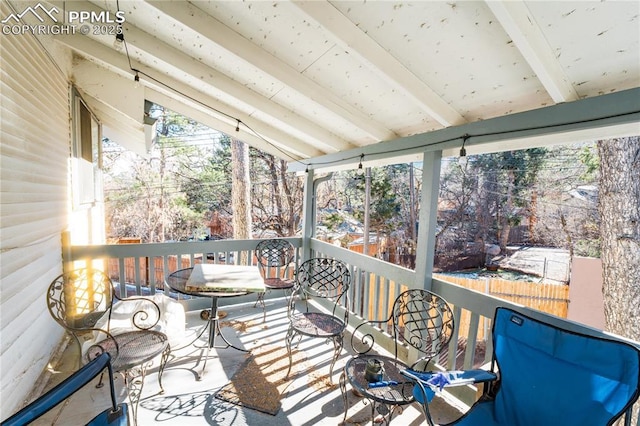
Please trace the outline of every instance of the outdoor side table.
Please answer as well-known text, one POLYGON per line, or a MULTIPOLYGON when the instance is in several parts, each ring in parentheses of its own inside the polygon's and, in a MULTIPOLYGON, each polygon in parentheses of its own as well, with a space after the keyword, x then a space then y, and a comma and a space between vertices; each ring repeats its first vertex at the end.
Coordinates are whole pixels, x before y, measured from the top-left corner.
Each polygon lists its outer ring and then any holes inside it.
POLYGON ((197 339, 208 327, 208 336, 207 355, 203 364, 202 373, 198 375, 198 380, 202 379, 206 366, 206 362, 210 348, 225 349, 230 347, 239 351, 248 352, 247 350, 238 347, 229 342, 221 332, 220 328, 218 310, 218 298, 244 296, 249 293, 265 291, 264 283, 257 267, 220 264, 198 264, 193 267, 178 270, 171 273, 167 276, 166 284, 174 291, 188 296, 205 297, 211 298, 211 307, 208 316, 200 314, 202 318, 207 320, 206 329, 199 333, 197 339), (216 339, 217 335, 223 340, 223 345, 216 345, 216 339))
POLYGON ((348 407, 348 398, 346 390, 346 385, 347 381, 351 383, 354 392, 371 401, 371 409, 372 421, 375 417, 376 411, 385 416, 389 413, 388 405, 397 406, 401 406, 413 402, 414 398, 412 394, 414 384, 399 372, 407 368, 405 364, 391 357, 375 355, 364 355, 351 358, 344 367, 344 371, 348 378, 341 374, 340 384, 344 401, 345 413, 348 407), (369 388, 369 383, 365 377, 365 371, 369 360, 376 359, 383 362, 384 370, 382 381, 395 381, 397 384, 389 386, 369 388))

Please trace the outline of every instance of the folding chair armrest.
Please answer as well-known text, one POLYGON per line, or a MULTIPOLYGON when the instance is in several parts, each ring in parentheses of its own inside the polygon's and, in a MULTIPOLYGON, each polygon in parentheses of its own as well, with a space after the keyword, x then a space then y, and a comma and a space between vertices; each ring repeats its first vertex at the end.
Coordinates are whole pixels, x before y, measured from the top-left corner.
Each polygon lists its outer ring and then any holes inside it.
POLYGON ((414 383, 413 396, 417 402, 421 404, 428 423, 431 426, 435 424, 430 414, 428 405, 433 398, 436 392, 441 391, 446 387, 469 385, 479 383, 491 382, 497 380, 497 375, 492 372, 480 369, 447 371, 439 372, 423 372, 410 369, 405 369, 400 371, 402 375, 408 378, 414 383))
POLYGON ((497 376, 495 373, 481 369, 461 370, 451 370, 440 372, 422 372, 409 369, 400 371, 403 375, 417 383, 429 386, 433 388, 438 387, 441 389, 445 387, 458 386, 479 383, 489 382, 497 380, 497 376))

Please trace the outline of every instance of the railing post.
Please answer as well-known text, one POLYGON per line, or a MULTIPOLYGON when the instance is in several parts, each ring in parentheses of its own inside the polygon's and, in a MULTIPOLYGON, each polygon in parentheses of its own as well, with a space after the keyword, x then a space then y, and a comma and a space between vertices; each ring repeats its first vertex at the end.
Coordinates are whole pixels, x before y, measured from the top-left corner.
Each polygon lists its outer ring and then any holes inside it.
POLYGON ((311 257, 310 241, 314 234, 315 226, 315 196, 314 173, 313 169, 309 169, 306 173, 304 184, 303 199, 303 204, 302 241, 302 245, 300 255, 300 264, 311 257))
POLYGON ((423 161, 422 190, 419 217, 419 223, 416 254, 416 259, 424 259, 424 261, 416 262, 416 286, 420 288, 430 290, 432 286, 432 282, 433 267, 435 252, 435 236, 437 224, 437 207, 439 190, 440 172, 440 167, 442 151, 424 152, 423 161))
POLYGON ((63 272, 66 273, 72 270, 73 261, 71 251, 71 238, 70 231, 66 230, 62 232, 61 237, 62 260, 63 272))
POLYGON ((311 248, 310 249, 311 239, 315 236, 316 212, 316 200, 317 186, 321 183, 331 179, 333 175, 332 173, 322 177, 315 179, 313 169, 311 169, 306 172, 306 177, 304 185, 303 202, 303 212, 302 243, 300 264, 312 257, 311 248))

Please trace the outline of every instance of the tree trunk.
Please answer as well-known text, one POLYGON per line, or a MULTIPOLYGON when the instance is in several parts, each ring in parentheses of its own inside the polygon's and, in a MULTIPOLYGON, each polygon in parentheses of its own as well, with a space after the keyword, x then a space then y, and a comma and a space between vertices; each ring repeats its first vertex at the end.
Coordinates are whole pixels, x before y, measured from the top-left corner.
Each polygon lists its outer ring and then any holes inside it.
MULTIPOLYGON (((603 290, 606 330, 640 342, 640 138, 636 137, 624 138, 598 142, 601 179, 599 194, 599 211, 601 219, 600 233, 602 248, 603 278, 603 290)), ((639 403, 636 403, 632 424, 637 424, 639 403)))
POLYGON ((606 323, 609 331, 640 341, 640 137, 633 137, 597 142, 600 157, 601 177, 599 200, 599 211, 601 218, 602 259, 604 272, 604 300, 606 323))
MULTIPOLYGON (((251 215, 250 186, 249 161, 249 154, 248 145, 241 141, 232 138, 231 142, 232 166, 233 173, 232 176, 232 213, 233 235, 234 239, 250 239, 252 226, 251 215)), ((239 260, 241 264, 246 264, 248 260, 244 258, 239 260)))
MULTIPOLYGON (((295 218, 300 215, 296 215, 296 206, 294 197, 286 175, 286 163, 284 160, 280 160, 280 178, 287 206, 286 219, 285 221, 286 225, 283 236, 291 236, 296 234, 297 224, 295 218)), ((284 210, 282 214, 285 214, 284 210)))
POLYGON ((507 198, 499 224, 499 244, 503 253, 506 252, 506 247, 508 245, 511 227, 511 221, 514 214, 513 209, 513 195, 515 184, 515 173, 510 169, 507 174, 508 178, 507 187, 507 198))

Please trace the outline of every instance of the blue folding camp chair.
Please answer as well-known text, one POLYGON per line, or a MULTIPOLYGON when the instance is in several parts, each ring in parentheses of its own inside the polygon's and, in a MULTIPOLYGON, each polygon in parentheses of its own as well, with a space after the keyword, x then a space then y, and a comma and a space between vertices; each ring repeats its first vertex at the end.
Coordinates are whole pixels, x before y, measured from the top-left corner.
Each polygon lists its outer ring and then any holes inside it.
MULTIPOLYGON (((493 353, 492 370, 497 373, 498 379, 471 408, 465 415, 449 425, 466 426, 562 426, 611 425, 626 412, 625 425, 630 424, 632 404, 638 399, 640 382, 640 351, 637 347, 608 335, 597 336, 584 334, 559 328, 506 308, 497 308, 493 325, 493 353)), ((425 395, 429 386, 423 380, 417 380, 415 395, 425 395)))
POLYGON ((108 353, 103 353, 88 363, 65 380, 43 395, 1 423, 2 426, 20 426, 29 424, 43 415, 82 388, 107 368, 109 377, 111 406, 105 409, 85 425, 92 426, 124 426, 129 425, 127 403, 118 404, 116 400, 110 356, 108 353))

